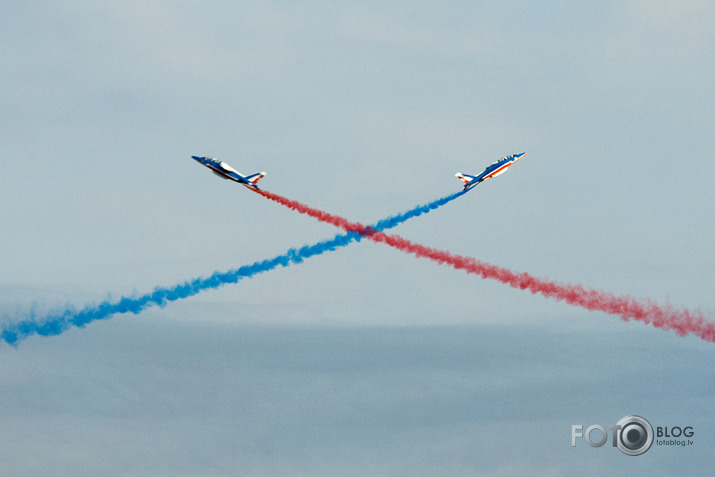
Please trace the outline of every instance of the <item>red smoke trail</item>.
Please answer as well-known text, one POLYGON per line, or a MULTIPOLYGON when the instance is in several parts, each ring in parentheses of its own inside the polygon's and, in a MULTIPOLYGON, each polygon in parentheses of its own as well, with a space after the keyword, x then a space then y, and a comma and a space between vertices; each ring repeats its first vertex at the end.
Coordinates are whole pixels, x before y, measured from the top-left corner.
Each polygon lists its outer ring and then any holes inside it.
POLYGON ((351 222, 344 218, 313 208, 301 203, 264 190, 250 189, 267 198, 298 212, 302 214, 306 214, 319 220, 339 227, 349 232, 355 232, 364 236, 368 236, 376 232, 374 230, 357 222, 351 222))
POLYGON ((708 342, 715 342, 715 324, 707 321, 701 312, 693 312, 686 310, 675 310, 670 306, 661 306, 649 300, 639 301, 632 297, 624 296, 616 296, 607 292, 585 288, 579 285, 570 285, 533 277, 527 273, 517 273, 507 269, 480 261, 474 258, 462 256, 417 244, 396 235, 389 235, 329 213, 315 209, 295 201, 262 190, 257 192, 265 197, 299 212, 316 218, 321 221, 335 225, 349 231, 357 232, 376 242, 381 242, 408 253, 475 274, 487 279, 493 279, 510 286, 558 300, 593 311, 599 311, 620 316, 623 321, 637 320, 664 330, 674 330, 680 337, 691 333, 708 342))

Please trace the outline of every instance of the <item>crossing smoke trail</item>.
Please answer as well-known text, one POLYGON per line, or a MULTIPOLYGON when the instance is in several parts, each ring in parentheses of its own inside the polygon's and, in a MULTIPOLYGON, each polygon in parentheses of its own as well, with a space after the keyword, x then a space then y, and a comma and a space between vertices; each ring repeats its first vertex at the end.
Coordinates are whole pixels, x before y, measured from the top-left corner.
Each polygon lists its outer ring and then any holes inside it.
POLYGON ((368 236, 376 232, 394 227, 396 225, 403 222, 409 218, 420 215, 447 203, 464 194, 467 191, 462 191, 411 210, 398 216, 382 220, 374 226, 365 226, 357 222, 351 222, 344 218, 321 210, 310 207, 294 200, 288 199, 279 195, 262 190, 252 189, 255 192, 269 199, 298 212, 312 216, 323 222, 331 224, 344 229, 349 232, 355 232, 362 236, 368 236))
POLYGON ((0 334, 0 339, 13 346, 32 335, 51 336, 58 335, 73 327, 82 327, 94 321, 109 318, 115 314, 130 313, 137 314, 151 306, 164 306, 170 302, 193 296, 203 291, 218 288, 224 285, 236 283, 244 278, 251 278, 257 274, 272 270, 278 267, 301 263, 306 259, 348 245, 353 242, 361 240, 364 234, 394 227, 410 219, 429 212, 461 196, 465 192, 459 192, 416 207, 406 212, 381 220, 371 227, 365 227, 355 223, 356 229, 344 234, 339 234, 331 239, 298 248, 292 248, 282 255, 225 272, 216 272, 206 278, 197 278, 173 287, 156 287, 153 292, 136 297, 123 297, 116 301, 107 300, 95 305, 89 305, 79 310, 70 306, 63 310, 39 317, 32 313, 24 320, 6 325, 0 334))
POLYGON ((561 301, 593 311, 600 311, 620 316, 623 321, 637 320, 664 330, 674 330, 678 335, 683 336, 691 333, 708 342, 715 342, 715 324, 707 321, 701 312, 694 312, 686 310, 675 310, 670 306, 661 306, 649 300, 640 301, 628 296, 616 296, 607 292, 536 278, 526 273, 519 273, 480 261, 474 258, 462 256, 417 244, 395 235, 390 235, 358 223, 350 222, 343 218, 302 204, 266 191, 257 191, 260 195, 300 212, 350 231, 359 233, 376 242, 382 242, 399 250, 465 271, 483 278, 496 280, 509 286, 561 301))

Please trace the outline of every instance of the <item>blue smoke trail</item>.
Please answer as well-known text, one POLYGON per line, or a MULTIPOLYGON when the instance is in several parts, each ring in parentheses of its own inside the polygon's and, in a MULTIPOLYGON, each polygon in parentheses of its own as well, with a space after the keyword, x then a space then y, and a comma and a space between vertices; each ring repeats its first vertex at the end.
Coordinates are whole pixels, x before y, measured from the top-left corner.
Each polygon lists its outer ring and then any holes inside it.
MULTIPOLYGON (((38 320, 32 315, 24 320, 6 325, 0 334, 0 338, 14 347, 21 341, 32 335, 49 336, 59 335, 72 327, 82 327, 96 320, 107 319, 116 314, 129 313, 137 314, 149 307, 156 305, 163 308, 167 303, 192 296, 206 290, 215 289, 227 284, 233 284, 244 278, 251 278, 257 274, 272 270, 278 267, 302 263, 305 259, 344 247, 355 241, 359 241, 364 237, 355 231, 337 235, 330 239, 298 248, 292 248, 282 255, 224 272, 215 272, 207 278, 200 277, 172 287, 156 287, 153 292, 137 297, 122 297, 117 301, 105 301, 95 305, 88 305, 79 310, 71 306, 61 311, 52 312, 38 320)), ((377 231, 390 229, 410 219, 429 212, 463 195, 466 191, 456 193, 417 207, 405 212, 379 221, 371 227, 377 231)))

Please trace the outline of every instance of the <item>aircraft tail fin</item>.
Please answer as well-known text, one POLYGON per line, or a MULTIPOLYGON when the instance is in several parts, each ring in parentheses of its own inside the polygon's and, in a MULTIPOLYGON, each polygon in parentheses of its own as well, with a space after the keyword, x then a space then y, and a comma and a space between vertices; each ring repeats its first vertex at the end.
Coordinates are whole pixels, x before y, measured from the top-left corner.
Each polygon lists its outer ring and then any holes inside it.
POLYGON ((266 175, 266 172, 259 172, 261 173, 257 173, 247 176, 246 178, 251 184, 255 186, 258 181, 266 175))
POLYGON ((464 174, 460 172, 458 172, 455 176, 462 181, 465 185, 475 179, 475 176, 464 174))

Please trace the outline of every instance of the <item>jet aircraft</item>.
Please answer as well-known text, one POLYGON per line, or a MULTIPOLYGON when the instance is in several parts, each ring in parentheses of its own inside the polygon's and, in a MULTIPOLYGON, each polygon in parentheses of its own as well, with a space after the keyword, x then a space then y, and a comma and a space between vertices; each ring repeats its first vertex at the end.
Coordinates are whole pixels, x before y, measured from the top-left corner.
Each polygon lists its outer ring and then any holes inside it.
POLYGON ((512 165, 524 156, 526 152, 522 153, 516 154, 502 158, 490 165, 480 174, 476 176, 461 173, 457 173, 456 176, 465 183, 464 188, 465 191, 488 179, 499 175, 505 172, 512 165))
POLYGON ((246 176, 237 171, 227 164, 215 158, 192 156, 193 159, 209 168, 217 175, 223 178, 235 181, 246 187, 254 189, 258 189, 256 184, 260 179, 266 175, 266 172, 261 172, 246 176))

